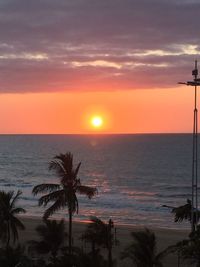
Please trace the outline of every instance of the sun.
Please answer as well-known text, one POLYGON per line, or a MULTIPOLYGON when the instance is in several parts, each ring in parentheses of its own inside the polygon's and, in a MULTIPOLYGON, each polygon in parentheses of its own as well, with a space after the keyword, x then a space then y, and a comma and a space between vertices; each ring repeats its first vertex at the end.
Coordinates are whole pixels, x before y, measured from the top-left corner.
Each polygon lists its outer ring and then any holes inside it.
POLYGON ((103 118, 100 116, 93 116, 91 119, 91 125, 95 128, 101 128, 103 124, 103 118))

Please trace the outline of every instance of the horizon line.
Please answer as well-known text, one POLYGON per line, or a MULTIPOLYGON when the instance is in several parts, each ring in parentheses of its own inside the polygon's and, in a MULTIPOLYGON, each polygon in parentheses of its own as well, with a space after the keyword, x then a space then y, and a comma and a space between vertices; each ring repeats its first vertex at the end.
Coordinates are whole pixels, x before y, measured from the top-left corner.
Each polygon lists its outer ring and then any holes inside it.
POLYGON ((165 135, 168 134, 172 135, 181 134, 192 134, 192 132, 138 132, 134 133, 0 133, 0 136, 5 135, 38 135, 93 135, 95 136, 100 135, 98 136, 105 135, 163 135, 161 134, 165 135))

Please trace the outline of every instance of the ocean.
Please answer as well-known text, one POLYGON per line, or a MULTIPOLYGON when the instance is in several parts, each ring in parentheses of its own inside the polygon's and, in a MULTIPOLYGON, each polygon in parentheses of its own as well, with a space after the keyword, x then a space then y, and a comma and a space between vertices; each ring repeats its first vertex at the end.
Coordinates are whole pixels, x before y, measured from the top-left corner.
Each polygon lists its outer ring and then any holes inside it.
MULTIPOLYGON (((44 207, 38 207, 38 200, 39 196, 32 196, 32 190, 35 185, 42 183, 52 183, 59 181, 54 172, 48 170, 48 164, 56 154, 70 152, 74 155, 74 163, 82 162, 79 174, 82 184, 93 186, 98 189, 98 195, 91 200, 79 195, 79 214, 74 214, 74 220, 79 221, 88 221, 91 216, 96 216, 106 221, 111 218, 115 224, 150 226, 150 227, 177 228, 185 229, 190 227, 189 223, 185 222, 181 223, 173 223, 173 216, 168 209, 161 205, 178 206, 185 204, 187 198, 191 198, 192 145, 192 134, 136 134, 132 135, 0 135, 0 189, 6 191, 15 190, 13 191, 21 190, 23 193, 18 203, 18 205, 26 209, 26 216, 30 216, 41 217, 44 211, 44 207)), ((67 209, 56 213, 54 217, 59 218, 63 217, 68 219, 67 209)))

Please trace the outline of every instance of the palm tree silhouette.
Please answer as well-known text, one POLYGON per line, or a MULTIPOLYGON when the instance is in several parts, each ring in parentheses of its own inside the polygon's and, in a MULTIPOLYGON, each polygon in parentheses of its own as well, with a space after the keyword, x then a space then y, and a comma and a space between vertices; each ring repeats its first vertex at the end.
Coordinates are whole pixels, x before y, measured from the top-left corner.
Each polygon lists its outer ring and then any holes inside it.
POLYGON ((65 229, 64 220, 60 220, 58 223, 56 220, 46 220, 43 225, 39 225, 35 228, 37 232, 40 237, 40 241, 34 241, 36 240, 29 241, 30 245, 29 249, 31 250, 35 250, 37 252, 41 254, 46 254, 50 252, 52 257, 53 262, 56 262, 56 258, 59 250, 63 244, 65 239, 66 234, 65 233, 65 229))
POLYGON ((114 242, 114 236, 112 233, 113 224, 112 220, 109 220, 108 224, 103 222, 102 220, 96 217, 93 216, 90 218, 91 222, 88 226, 85 232, 82 236, 82 239, 84 239, 87 241, 91 242, 93 259, 95 260, 96 255, 98 254, 95 246, 104 247, 108 250, 108 267, 112 267, 113 263, 112 256, 112 249, 114 242))
MULTIPOLYGON (((172 209, 171 210, 171 211, 174 215, 174 221, 177 222, 182 222, 184 220, 190 221, 191 223, 192 208, 192 204, 190 199, 187 199, 187 203, 184 205, 183 205, 176 207, 165 205, 162 206, 165 207, 172 209)), ((198 211, 197 214, 197 219, 195 215, 194 217, 194 221, 195 223, 199 221, 200 215, 200 211, 198 211)), ((197 213, 193 214, 196 215, 196 214, 197 213)))
POLYGON ((16 195, 14 197, 14 191, 4 192, 6 191, 0 191, 0 238, 4 241, 6 242, 6 246, 8 249, 10 243, 11 235, 13 236, 13 242, 15 243, 16 240, 18 240, 18 229, 23 230, 25 229, 25 227, 21 221, 15 216, 19 214, 20 213, 25 213, 24 209, 20 207, 16 207, 16 203, 22 193, 21 191, 17 191, 16 195))
POLYGON ((130 258, 134 264, 138 267, 161 267, 163 266, 161 260, 164 256, 166 252, 162 252, 158 254, 156 254, 156 238, 154 232, 150 231, 149 229, 145 228, 145 230, 140 231, 131 233, 132 237, 134 240, 131 245, 130 245, 126 248, 122 254, 122 259, 126 258, 130 258))
POLYGON ((189 261, 187 262, 191 264, 190 265, 196 264, 197 267, 200 267, 200 226, 198 225, 196 230, 192 232, 189 234, 189 238, 184 240, 180 241, 174 245, 168 247, 166 250, 167 253, 178 253, 178 254, 182 260, 183 259, 185 261, 189 261))
POLYGON ((76 194, 77 193, 85 195, 90 199, 97 193, 97 189, 92 187, 82 185, 80 179, 77 178, 78 173, 81 163, 79 163, 74 169, 73 162, 73 156, 69 151, 69 153, 56 155, 49 165, 49 170, 54 170, 60 179, 60 184, 41 184, 34 187, 32 192, 35 196, 39 193, 45 193, 50 192, 47 194, 42 196, 39 200, 39 206, 46 206, 49 202, 53 201, 54 202, 44 213, 43 217, 45 220, 59 209, 67 207, 68 208, 69 222, 69 237, 68 241, 69 245, 69 253, 71 256, 72 248, 72 218, 74 213, 77 212, 78 214, 78 200, 76 194))
POLYGON ((86 241, 91 243, 91 253, 93 257, 93 259, 95 259, 97 251, 97 246, 101 246, 104 242, 104 237, 105 229, 104 231, 105 225, 101 220, 96 217, 93 217, 93 215, 90 219, 91 223, 88 224, 87 228, 83 234, 82 233, 81 239, 86 240, 86 241))

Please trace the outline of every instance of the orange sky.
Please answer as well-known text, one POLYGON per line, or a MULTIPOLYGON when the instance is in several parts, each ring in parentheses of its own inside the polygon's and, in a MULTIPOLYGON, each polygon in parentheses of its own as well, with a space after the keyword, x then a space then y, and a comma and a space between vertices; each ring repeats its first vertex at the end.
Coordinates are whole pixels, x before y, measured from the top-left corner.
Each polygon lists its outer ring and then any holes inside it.
POLYGON ((184 86, 180 86, 173 89, 154 89, 106 92, 86 92, 82 93, 78 92, 62 93, 26 93, 0 94, 0 133, 26 133, 24 134, 37 133, 46 134, 50 133, 54 134, 85 133, 129 133, 192 132, 193 102, 193 88, 184 86), (101 115, 104 120, 104 124, 102 128, 98 130, 93 129, 90 124, 91 115, 101 115))

